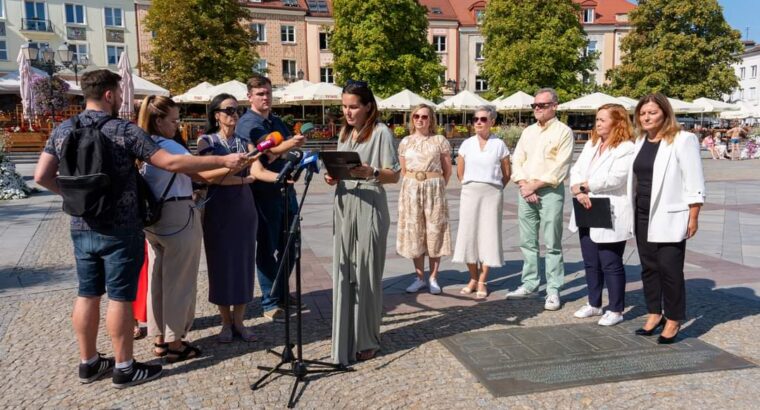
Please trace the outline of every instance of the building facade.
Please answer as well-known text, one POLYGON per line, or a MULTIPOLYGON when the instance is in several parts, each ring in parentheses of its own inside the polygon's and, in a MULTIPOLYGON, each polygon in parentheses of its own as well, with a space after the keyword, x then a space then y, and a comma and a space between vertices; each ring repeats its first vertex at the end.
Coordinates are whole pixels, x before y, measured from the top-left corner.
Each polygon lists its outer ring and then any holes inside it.
MULTIPOLYGON (((134 0, 79 0, 75 1, 55 0, 34 1, 16 0, 0 0, 0 74, 18 70, 17 57, 22 45, 31 43, 41 50, 48 47, 56 51, 64 42, 80 62, 86 56, 90 67, 106 67, 115 69, 122 51, 127 51, 134 69, 138 65, 138 50, 136 29, 137 23, 134 0)), ((68 69, 61 72, 66 76, 68 69)))
POLYGON ((730 102, 743 102, 747 105, 754 108, 760 112, 760 95, 758 91, 760 88, 760 78, 757 71, 760 67, 760 46, 752 42, 745 42, 745 52, 740 56, 741 61, 733 66, 739 83, 738 87, 731 96, 730 102))

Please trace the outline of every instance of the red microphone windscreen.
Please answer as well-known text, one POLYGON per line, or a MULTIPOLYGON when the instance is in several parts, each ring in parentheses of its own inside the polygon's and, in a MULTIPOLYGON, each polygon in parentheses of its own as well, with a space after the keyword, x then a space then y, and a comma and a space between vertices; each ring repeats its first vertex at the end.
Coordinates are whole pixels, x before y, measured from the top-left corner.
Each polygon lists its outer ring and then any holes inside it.
POLYGON ((271 133, 266 137, 264 141, 263 141, 257 145, 257 151, 261 152, 272 148, 281 144, 284 140, 280 132, 275 131, 271 133))

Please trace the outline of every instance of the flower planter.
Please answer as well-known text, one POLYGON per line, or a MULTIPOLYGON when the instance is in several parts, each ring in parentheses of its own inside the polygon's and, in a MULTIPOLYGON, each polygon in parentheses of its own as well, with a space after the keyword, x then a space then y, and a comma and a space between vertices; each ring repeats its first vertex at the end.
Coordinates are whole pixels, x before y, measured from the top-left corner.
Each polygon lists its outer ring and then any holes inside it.
POLYGON ((6 143, 6 151, 11 152, 40 152, 44 147, 48 137, 47 133, 39 132, 19 132, 15 133, 5 133, 6 143))

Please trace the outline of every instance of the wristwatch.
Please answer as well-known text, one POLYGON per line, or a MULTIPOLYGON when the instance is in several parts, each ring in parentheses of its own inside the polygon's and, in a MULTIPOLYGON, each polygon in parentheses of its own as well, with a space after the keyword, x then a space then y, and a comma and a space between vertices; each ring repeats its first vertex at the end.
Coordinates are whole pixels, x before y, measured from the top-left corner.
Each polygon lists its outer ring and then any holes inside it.
POLYGON ((586 193, 587 191, 585 186, 584 185, 580 185, 579 187, 579 191, 582 193, 586 193))
POLYGON ((372 177, 375 181, 376 180, 378 179, 380 175, 380 171, 378 168, 372 167, 373 170, 372 177))

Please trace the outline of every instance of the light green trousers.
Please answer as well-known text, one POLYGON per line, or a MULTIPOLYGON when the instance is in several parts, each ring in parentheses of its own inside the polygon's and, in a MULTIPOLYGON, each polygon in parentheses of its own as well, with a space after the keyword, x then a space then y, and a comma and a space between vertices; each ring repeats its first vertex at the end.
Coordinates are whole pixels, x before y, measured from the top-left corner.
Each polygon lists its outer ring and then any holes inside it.
POLYGON ((518 221, 520 237, 520 248, 523 254, 522 283, 525 288, 530 291, 536 291, 541 283, 538 272, 539 260, 539 228, 543 233, 546 248, 545 265, 547 288, 547 294, 558 293, 564 283, 564 265, 561 242, 563 225, 564 183, 555 188, 549 187, 540 188, 537 192, 540 199, 539 204, 532 204, 525 201, 522 196, 518 195, 518 221))

